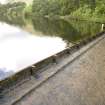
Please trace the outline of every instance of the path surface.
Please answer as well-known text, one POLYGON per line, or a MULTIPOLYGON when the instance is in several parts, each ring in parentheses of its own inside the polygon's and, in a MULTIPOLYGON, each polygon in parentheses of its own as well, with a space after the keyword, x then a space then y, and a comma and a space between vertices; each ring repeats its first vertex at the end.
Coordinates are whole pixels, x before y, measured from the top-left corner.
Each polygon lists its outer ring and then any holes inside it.
POLYGON ((84 54, 69 65, 64 68, 58 73, 51 78, 49 79, 42 85, 26 96, 15 105, 105 105, 105 38, 102 40, 97 44, 86 52, 84 54))
POLYGON ((39 79, 35 79, 33 76, 30 80, 18 87, 8 93, 5 94, 3 99, 0 99, 0 105, 105 105, 105 35, 103 35, 103 36, 92 42, 75 53, 66 57, 62 58, 58 63, 51 66, 52 67, 45 68, 45 71, 39 73, 39 79))

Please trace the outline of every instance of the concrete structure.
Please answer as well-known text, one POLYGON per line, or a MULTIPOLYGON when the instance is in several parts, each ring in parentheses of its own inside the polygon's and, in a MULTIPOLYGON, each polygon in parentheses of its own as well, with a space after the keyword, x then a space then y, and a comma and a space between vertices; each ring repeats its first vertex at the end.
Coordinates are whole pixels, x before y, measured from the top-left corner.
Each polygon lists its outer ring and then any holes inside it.
MULTIPOLYGON (((35 71, 36 67, 38 69, 39 65, 38 67, 34 65, 31 70, 31 74, 30 78, 25 79, 24 84, 23 82, 19 84, 18 85, 18 86, 15 85, 7 91, 4 90, 2 94, 1 95, 0 101, 0 105, 105 105, 105 46, 105 35, 100 36, 101 34, 99 35, 97 34, 96 37, 89 39, 78 44, 73 47, 72 46, 72 50, 67 50, 63 51, 67 54, 63 54, 63 56, 61 57, 56 55, 50 60, 55 62, 55 63, 45 66, 39 63, 42 67, 37 72, 35 71), (84 44, 88 44, 84 46, 83 47, 84 44), (92 40, 95 39, 97 40, 92 40)), ((31 69, 27 68, 27 70, 30 74, 29 70, 31 69)), ((7 90, 6 86, 5 89, 7 90)))

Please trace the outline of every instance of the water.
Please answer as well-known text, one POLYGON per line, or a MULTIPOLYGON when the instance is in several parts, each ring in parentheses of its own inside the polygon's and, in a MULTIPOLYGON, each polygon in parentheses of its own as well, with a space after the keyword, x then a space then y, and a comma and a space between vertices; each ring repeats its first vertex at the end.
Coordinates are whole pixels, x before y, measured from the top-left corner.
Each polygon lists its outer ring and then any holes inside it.
POLYGON ((0 27, 0 79, 3 79, 17 72, 18 72, 24 68, 40 61, 63 50, 69 46, 69 47, 78 42, 86 38, 96 34, 96 33, 101 31, 101 24, 97 23, 91 23, 83 21, 72 20, 68 21, 51 19, 40 18, 36 18, 34 17, 30 19, 25 19, 21 17, 17 17, 13 18, 1 18, 0 27))

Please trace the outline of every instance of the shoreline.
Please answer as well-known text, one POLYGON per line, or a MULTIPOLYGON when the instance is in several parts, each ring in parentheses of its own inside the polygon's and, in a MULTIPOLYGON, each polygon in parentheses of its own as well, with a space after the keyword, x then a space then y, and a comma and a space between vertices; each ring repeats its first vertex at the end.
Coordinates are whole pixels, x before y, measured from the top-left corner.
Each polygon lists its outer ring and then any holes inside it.
POLYGON ((69 21, 70 19, 74 19, 82 21, 86 21, 99 23, 105 23, 105 19, 101 18, 93 18, 95 17, 88 18, 77 16, 79 17, 75 16, 68 15, 66 16, 60 16, 60 19, 65 19, 63 20, 69 21))

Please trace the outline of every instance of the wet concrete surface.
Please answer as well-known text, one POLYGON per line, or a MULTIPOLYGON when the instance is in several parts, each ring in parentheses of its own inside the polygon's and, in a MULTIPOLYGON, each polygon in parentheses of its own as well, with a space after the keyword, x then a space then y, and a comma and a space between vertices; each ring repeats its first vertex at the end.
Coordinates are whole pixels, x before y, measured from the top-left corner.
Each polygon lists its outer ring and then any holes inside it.
POLYGON ((102 40, 92 48, 90 49, 80 57, 73 62, 69 65, 64 68, 63 69, 63 70, 58 73, 51 78, 46 81, 45 83, 23 98, 20 102, 16 103, 16 105, 105 105, 105 39, 102 40))

